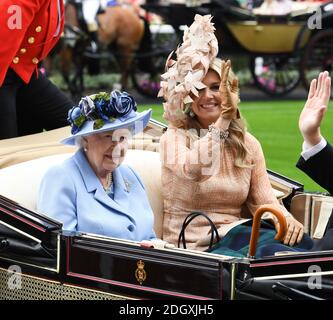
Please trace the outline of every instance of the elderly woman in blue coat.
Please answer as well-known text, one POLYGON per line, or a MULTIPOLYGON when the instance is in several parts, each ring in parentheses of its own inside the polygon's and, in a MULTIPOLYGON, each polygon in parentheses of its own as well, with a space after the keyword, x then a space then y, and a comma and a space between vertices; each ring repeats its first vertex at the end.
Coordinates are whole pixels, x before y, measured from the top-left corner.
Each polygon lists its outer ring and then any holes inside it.
POLYGON ((73 156, 62 163, 48 170, 43 178, 39 191, 38 210, 63 223, 63 229, 97 234, 136 241, 156 239, 153 227, 153 213, 147 197, 143 183, 133 169, 126 165, 122 165, 127 149, 129 136, 137 133, 143 130, 149 121, 151 114, 151 109, 140 113, 136 112, 136 104, 133 98, 125 92, 114 91, 110 94, 102 93, 82 98, 79 104, 70 110, 68 119, 72 127, 72 135, 61 142, 70 145, 80 145, 79 149, 73 156))

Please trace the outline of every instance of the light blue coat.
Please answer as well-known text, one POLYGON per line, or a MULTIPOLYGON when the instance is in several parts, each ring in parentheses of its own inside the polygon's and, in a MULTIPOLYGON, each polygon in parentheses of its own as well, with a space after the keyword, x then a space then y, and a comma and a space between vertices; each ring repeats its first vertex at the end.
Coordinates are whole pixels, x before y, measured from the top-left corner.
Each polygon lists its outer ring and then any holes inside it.
POLYGON ((38 211, 47 215, 63 223, 63 230, 78 231, 137 241, 156 238, 153 228, 153 213, 142 182, 135 172, 128 166, 122 165, 113 171, 114 193, 114 201, 106 194, 101 183, 89 164, 82 150, 78 150, 73 156, 62 163, 49 169, 43 178, 41 184, 37 204, 38 211))

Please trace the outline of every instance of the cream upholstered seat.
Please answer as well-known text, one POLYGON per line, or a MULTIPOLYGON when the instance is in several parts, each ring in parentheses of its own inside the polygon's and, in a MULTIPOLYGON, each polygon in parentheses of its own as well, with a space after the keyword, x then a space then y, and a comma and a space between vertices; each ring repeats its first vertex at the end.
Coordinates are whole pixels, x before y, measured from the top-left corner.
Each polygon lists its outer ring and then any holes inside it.
MULTIPOLYGON (((10 166, 0 170, 0 194, 15 201, 29 209, 36 210, 36 206, 39 187, 42 177, 48 168, 70 157, 73 153, 64 153, 35 159, 10 166)), ((130 166, 136 171, 143 181, 151 205, 155 216, 154 228, 157 236, 160 238, 162 237, 163 211, 163 203, 161 191, 161 169, 159 153, 145 150, 128 150, 124 163, 130 166)))
POLYGON ((13 165, 0 170, 0 194, 19 203, 19 204, 32 210, 36 210, 36 204, 39 185, 44 174, 48 168, 68 158, 72 154, 62 154, 58 155, 53 155, 32 160, 13 165))

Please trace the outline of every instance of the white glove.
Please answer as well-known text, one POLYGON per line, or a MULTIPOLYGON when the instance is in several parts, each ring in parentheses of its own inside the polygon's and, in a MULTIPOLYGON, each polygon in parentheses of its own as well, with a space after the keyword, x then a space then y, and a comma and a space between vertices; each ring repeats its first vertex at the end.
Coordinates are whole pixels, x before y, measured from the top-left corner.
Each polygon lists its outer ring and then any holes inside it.
POLYGON ((140 242, 140 245, 144 247, 147 247, 159 249, 170 249, 175 248, 175 245, 167 242, 163 240, 159 239, 154 239, 152 240, 144 240, 140 242))

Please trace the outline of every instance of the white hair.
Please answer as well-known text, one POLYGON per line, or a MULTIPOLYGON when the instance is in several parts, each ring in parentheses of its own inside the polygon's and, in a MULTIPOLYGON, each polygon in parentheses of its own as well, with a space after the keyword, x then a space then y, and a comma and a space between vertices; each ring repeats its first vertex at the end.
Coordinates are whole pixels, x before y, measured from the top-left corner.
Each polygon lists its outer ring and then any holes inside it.
POLYGON ((83 136, 79 136, 75 138, 75 144, 79 149, 83 149, 84 145, 83 147, 83 136))

